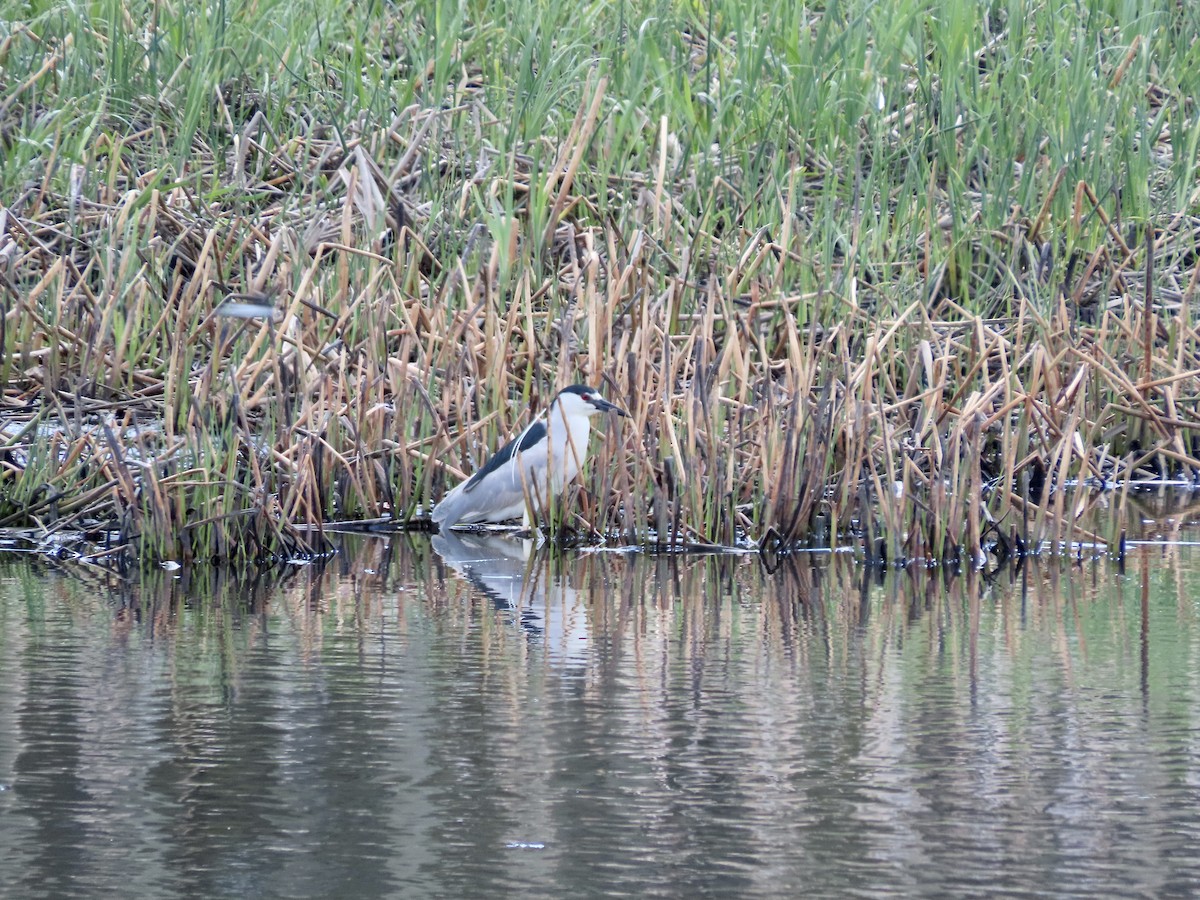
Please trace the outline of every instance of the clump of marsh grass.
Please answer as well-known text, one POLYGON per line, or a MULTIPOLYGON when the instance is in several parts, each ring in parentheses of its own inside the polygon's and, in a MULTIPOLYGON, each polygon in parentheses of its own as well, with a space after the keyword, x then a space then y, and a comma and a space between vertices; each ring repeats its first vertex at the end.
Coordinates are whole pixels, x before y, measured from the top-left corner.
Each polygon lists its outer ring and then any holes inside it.
POLYGON ((1192 305, 1197 285, 1196 72, 1187 8, 1165 3, 1138 18, 1103 9, 1068 27, 1047 3, 1009 10, 846 3, 821 13, 724 0, 700 16, 664 7, 653 26, 622 4, 567 11, 518 2, 504 24, 466 5, 417 4, 405 15, 329 7, 316 35, 275 2, 209 11, 156 3, 148 43, 133 11, 57 6, 0 35, 0 301, 3 323, 0 525, 92 532, 147 559, 263 559, 321 551, 320 525, 359 518, 409 523, 571 381, 598 383, 632 415, 599 437, 590 473, 555 513, 560 528, 667 547, 756 543, 776 554, 804 544, 858 543, 871 559, 955 561, 1118 540, 1097 508, 1125 506, 1128 484, 1195 478, 1200 363, 1192 305))

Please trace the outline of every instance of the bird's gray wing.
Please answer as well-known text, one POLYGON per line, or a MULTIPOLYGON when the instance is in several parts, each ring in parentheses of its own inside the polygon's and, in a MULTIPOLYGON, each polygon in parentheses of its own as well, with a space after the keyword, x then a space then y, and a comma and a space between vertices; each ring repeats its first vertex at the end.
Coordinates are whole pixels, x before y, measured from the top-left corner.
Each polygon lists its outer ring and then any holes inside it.
POLYGON ((545 421, 539 419, 528 426, 519 436, 508 443, 487 461, 485 465, 476 472, 472 476, 463 486, 463 492, 470 492, 490 474, 496 472, 519 453, 523 453, 534 446, 545 437, 547 431, 545 421))

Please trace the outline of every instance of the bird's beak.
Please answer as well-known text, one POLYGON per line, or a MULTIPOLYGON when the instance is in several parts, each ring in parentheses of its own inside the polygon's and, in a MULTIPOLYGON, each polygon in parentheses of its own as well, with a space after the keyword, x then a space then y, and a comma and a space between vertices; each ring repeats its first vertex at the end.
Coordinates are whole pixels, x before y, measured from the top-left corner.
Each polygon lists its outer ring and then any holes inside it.
POLYGON ((600 411, 604 412, 611 411, 615 411, 618 415, 628 417, 629 413, 612 403, 602 398, 597 397, 592 400, 593 405, 600 411))

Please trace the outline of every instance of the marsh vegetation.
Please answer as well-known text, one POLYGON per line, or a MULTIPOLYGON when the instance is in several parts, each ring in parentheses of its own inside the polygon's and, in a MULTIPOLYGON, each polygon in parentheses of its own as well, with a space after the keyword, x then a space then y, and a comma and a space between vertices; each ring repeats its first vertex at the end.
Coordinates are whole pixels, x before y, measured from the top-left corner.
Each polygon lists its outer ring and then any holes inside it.
POLYGON ((469 2, 184 4, 7 0, 0 21, 0 302, 2 306, 0 526, 79 539, 98 557, 253 559, 320 549, 322 523, 368 519, 410 524, 568 383, 590 381, 632 414, 595 440, 588 476, 563 499, 559 522, 573 533, 643 544, 755 544, 777 553, 807 543, 855 543, 877 558, 939 560, 1118 540, 1120 516, 1092 520, 1096 505, 1121 507, 1138 481, 1193 480, 1198 462, 1200 339, 1194 314, 1197 273, 1200 11, 1176 2, 782 3, 469 2))

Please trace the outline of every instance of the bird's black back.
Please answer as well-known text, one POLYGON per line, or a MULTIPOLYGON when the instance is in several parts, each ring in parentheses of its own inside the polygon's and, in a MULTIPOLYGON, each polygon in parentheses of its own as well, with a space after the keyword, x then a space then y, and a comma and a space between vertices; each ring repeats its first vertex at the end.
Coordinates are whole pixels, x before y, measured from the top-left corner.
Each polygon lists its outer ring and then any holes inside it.
POLYGON ((511 459, 518 453, 528 450, 544 438, 547 432, 545 420, 539 419, 529 425, 519 436, 508 443, 487 461, 464 485, 463 492, 469 492, 477 486, 486 476, 496 471, 511 459))

